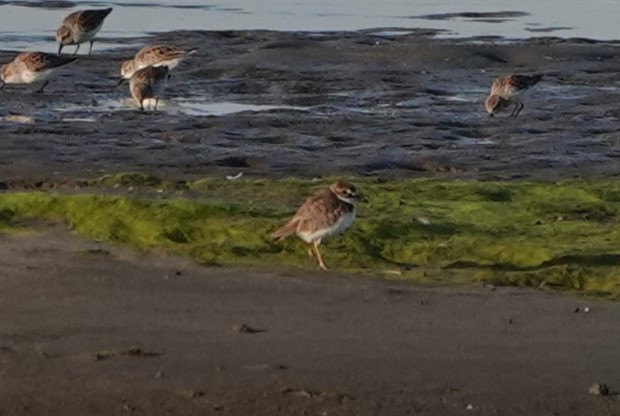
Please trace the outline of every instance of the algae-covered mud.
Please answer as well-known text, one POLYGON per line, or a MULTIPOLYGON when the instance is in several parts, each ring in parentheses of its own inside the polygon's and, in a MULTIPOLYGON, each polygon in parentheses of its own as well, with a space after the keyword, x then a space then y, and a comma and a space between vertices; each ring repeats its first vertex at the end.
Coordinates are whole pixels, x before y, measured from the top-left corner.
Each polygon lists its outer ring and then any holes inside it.
MULTIPOLYGON (((483 282, 540 287, 545 286, 615 297, 620 296, 620 231, 618 227, 620 208, 620 181, 570 180, 558 182, 499 182, 416 180, 386 181, 356 178, 355 182, 370 199, 359 208, 359 217, 349 232, 325 243, 324 253, 329 264, 336 270, 362 272, 370 275, 426 282, 457 283, 483 282)), ((327 185, 330 181, 278 180, 231 180, 208 179, 191 182, 170 182, 143 175, 119 175, 83 183, 84 188, 77 193, 10 193, 0 196, 2 227, 15 228, 28 219, 63 220, 83 236, 127 245, 144 250, 164 251, 185 255, 203 264, 314 268, 301 241, 294 238, 275 244, 270 241, 270 233, 290 215, 307 195, 327 185), (103 187, 103 193, 93 194, 91 186, 103 187)))

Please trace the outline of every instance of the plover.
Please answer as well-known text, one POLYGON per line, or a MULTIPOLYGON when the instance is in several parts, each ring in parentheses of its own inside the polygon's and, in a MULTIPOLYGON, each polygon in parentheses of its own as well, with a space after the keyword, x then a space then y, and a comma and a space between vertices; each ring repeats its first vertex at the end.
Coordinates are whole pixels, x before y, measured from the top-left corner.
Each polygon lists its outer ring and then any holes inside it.
POLYGON ((13 61, 0 67, 0 90, 7 84, 26 84, 43 81, 42 85, 36 92, 43 92, 45 86, 49 83, 48 79, 55 69, 72 62, 76 60, 76 58, 63 57, 41 52, 22 52, 13 61))
POLYGON ((140 110, 144 111, 144 103, 148 100, 156 100, 152 110, 157 110, 157 106, 159 101, 159 96, 165 88, 166 82, 169 77, 169 71, 167 66, 154 67, 150 66, 142 69, 134 73, 130 80, 130 91, 134 99, 139 106, 140 110))
POLYGON ((513 110, 510 116, 517 117, 524 107, 520 99, 524 92, 536 84, 542 79, 542 75, 531 75, 533 76, 512 74, 510 75, 498 77, 492 84, 490 93, 485 102, 485 107, 490 116, 514 104, 513 110))
POLYGON ((172 45, 152 45, 144 47, 137 52, 133 59, 124 61, 121 66, 121 82, 125 79, 130 79, 135 72, 149 66, 166 66, 171 70, 175 68, 179 63, 189 55, 195 52, 198 49, 182 49, 172 45))
POLYGON ((350 227, 356 216, 356 202, 366 200, 357 191, 356 187, 346 182, 338 181, 325 190, 319 192, 305 201, 295 214, 290 221, 272 234, 274 241, 278 241, 290 235, 295 234, 301 239, 310 245, 308 252, 311 258, 315 259, 321 269, 328 270, 320 253, 318 247, 323 239, 342 233, 350 227))
POLYGON ((107 9, 85 10, 73 12, 64 19, 61 26, 56 32, 56 39, 59 44, 58 54, 60 55, 64 46, 69 45, 77 45, 74 55, 78 52, 80 45, 85 42, 90 41, 89 56, 91 54, 94 41, 94 37, 101 28, 105 18, 112 12, 112 7, 107 9))

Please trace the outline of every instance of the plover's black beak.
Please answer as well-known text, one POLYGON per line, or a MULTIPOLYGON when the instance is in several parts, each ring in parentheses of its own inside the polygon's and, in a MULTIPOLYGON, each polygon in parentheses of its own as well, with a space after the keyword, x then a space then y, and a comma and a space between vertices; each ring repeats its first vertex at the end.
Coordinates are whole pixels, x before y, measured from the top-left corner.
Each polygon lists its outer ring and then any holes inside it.
POLYGON ((364 203, 368 202, 368 200, 365 196, 361 195, 358 195, 358 198, 357 198, 359 202, 363 202, 364 203))
POLYGON ((61 51, 62 51, 64 45, 62 43, 59 45, 58 54, 59 55, 61 55, 61 51))
POLYGON ((124 83, 125 79, 126 78, 121 77, 121 78, 115 86, 117 86, 115 87, 119 86, 124 83))
POLYGON ((5 86, 5 82, 2 80, 0 80, 0 89, 1 91, 4 87, 5 86))

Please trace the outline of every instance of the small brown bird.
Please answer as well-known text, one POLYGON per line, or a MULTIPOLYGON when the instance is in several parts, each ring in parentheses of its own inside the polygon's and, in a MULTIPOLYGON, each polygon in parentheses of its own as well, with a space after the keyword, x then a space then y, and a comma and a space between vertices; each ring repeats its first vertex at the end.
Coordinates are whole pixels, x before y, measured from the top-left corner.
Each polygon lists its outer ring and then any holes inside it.
POLYGON ((80 45, 85 42, 90 41, 89 57, 91 54, 94 41, 94 37, 102 27, 104 20, 111 12, 112 8, 107 9, 85 10, 73 12, 64 19, 61 26, 56 32, 55 38, 59 44, 58 54, 60 55, 64 46, 69 45, 77 45, 74 55, 78 52, 80 45))
POLYGON ((350 227, 356 216, 356 203, 366 199, 358 194, 355 186, 342 181, 338 181, 325 190, 319 192, 305 201, 290 221, 272 234, 274 241, 278 241, 290 235, 295 234, 301 239, 311 245, 308 250, 310 257, 315 259, 321 269, 328 270, 320 253, 318 247, 323 239, 342 233, 350 227))
POLYGON ((49 82, 49 78, 56 68, 60 67, 69 63, 76 61, 76 58, 69 58, 41 52, 25 52, 18 54, 13 61, 0 67, 0 90, 7 84, 28 84, 36 82, 43 81, 42 86, 35 92, 42 92, 49 82))
POLYGON ((149 66, 166 66, 171 70, 175 68, 180 62, 188 56, 194 53, 198 49, 182 49, 172 45, 152 45, 144 47, 137 52, 133 59, 124 61, 121 66, 121 75, 122 79, 130 79, 135 72, 149 66))
POLYGON ((528 89, 535 85, 542 79, 542 75, 538 74, 533 76, 512 74, 510 75, 499 77, 493 82, 490 93, 485 102, 486 109, 490 116, 514 104, 513 110, 510 116, 516 118, 525 106, 520 99, 528 89))
POLYGON ((159 95, 164 91, 169 75, 168 67, 164 66, 153 67, 151 66, 138 71, 131 77, 129 85, 132 96, 139 106, 141 111, 144 111, 144 104, 145 100, 156 100, 152 110, 156 111, 159 100, 159 95))

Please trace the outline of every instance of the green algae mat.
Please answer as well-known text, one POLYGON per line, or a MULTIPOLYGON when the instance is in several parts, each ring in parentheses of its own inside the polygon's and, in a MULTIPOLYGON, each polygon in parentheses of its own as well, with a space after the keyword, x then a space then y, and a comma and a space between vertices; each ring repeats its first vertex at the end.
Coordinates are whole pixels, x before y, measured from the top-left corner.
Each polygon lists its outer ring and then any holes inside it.
MULTIPOLYGON (((545 286, 620 299, 620 180, 595 181, 573 180, 558 182, 491 182, 444 180, 407 180, 385 181, 357 178, 352 180, 370 201, 358 207, 358 218, 346 234, 324 242, 322 252, 328 265, 335 270, 426 282, 447 283, 483 282, 536 287, 545 286)), ((277 244, 271 242, 270 233, 287 220, 308 195, 330 184, 334 180, 308 181, 292 179, 280 180, 230 180, 208 179, 192 182, 166 182, 140 173, 104 178, 91 182, 78 193, 25 192, 0 194, 0 231, 13 232, 29 219, 64 220, 80 235, 146 250, 186 255, 203 264, 315 268, 300 240, 292 237, 277 244)))

